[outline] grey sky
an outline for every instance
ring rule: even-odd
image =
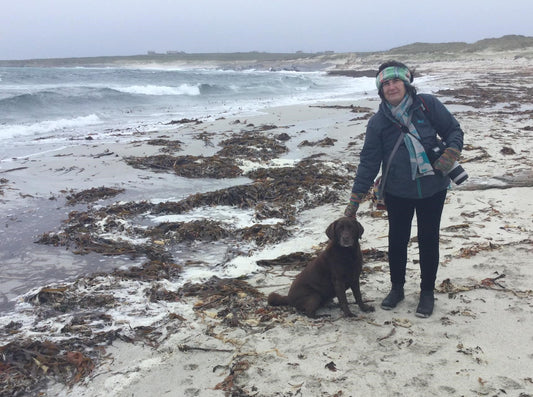
[[[190,52],[236,52],[240,51],[291,52],[299,51],[314,52],[329,50],[338,52],[384,50],[415,42],[438,42],[461,41],[471,43],[484,38],[492,38],[510,34],[533,36],[533,0],[415,0],[393,1],[381,0],[154,0],[8,0],[0,8],[0,59],[16,59],[144,54],[149,50],[160,52],[171,50]]]

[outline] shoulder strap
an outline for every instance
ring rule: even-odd
[[[422,110],[429,115],[429,113],[430,113],[426,103],[424,99],[421,95],[417,96],[419,97],[422,103]]]
[[[421,106],[421,108],[423,112],[426,116],[430,123],[431,124],[433,125],[433,121],[431,116],[431,112],[430,112],[426,102],[423,97],[424,96],[418,95],[418,99],[419,97],[422,103]]]
[[[386,168],[384,174],[383,172],[382,181],[380,185],[380,190],[383,191],[387,178],[388,173],[390,168],[391,162],[401,143],[406,133],[402,131],[399,136],[391,153],[388,159]]]

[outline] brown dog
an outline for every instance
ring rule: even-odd
[[[362,256],[358,239],[362,236],[364,230],[362,226],[354,217],[343,217],[330,224],[326,230],[326,234],[330,240],[326,248],[316,259],[309,263],[306,267],[294,280],[286,297],[273,292],[268,297],[268,303],[273,306],[286,305],[292,306],[301,311],[310,317],[314,317],[317,309],[335,297],[337,297],[340,306],[345,316],[355,316],[349,309],[346,294],[346,289],[351,288],[356,302],[361,310],[365,312],[374,311],[372,306],[364,304],[361,296],[359,279],[362,268]]]

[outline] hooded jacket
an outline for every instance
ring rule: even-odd
[[[385,170],[392,150],[402,131],[402,126],[395,120],[385,102],[382,102],[377,113],[368,122],[363,148],[360,154],[360,160],[353,186],[352,192],[366,194],[372,185],[380,169]],[[426,152],[437,145],[438,137],[445,142],[446,146],[455,148],[461,151],[463,147],[463,132],[457,120],[435,96],[428,94],[419,94],[414,96],[411,109],[412,113],[411,121],[415,126]],[[438,174],[412,179],[409,152],[403,140],[392,160],[384,189],[385,193],[404,198],[426,198],[448,188],[450,181],[449,177]]]

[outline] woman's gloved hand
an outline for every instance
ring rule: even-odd
[[[433,168],[438,171],[442,172],[443,175],[447,175],[451,170],[456,161],[460,158],[460,154],[461,154],[459,150],[451,147],[447,147],[444,151],[442,155],[433,163]]]
[[[346,208],[344,212],[344,216],[351,217],[356,217],[356,215],[359,205],[362,201],[366,194],[362,193],[352,193],[350,199],[350,201]]]

